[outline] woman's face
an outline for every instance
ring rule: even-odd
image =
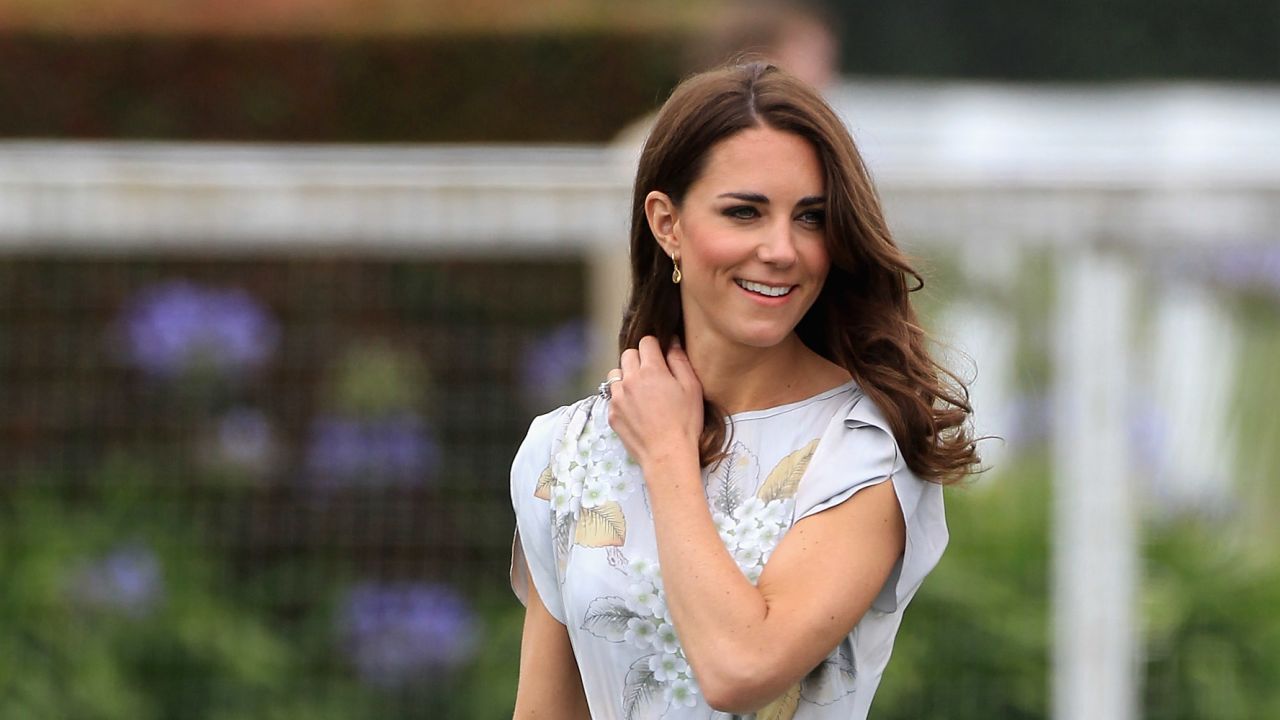
[[[787,339],[816,299],[828,274],[829,260],[825,244],[825,186],[823,169],[814,146],[798,135],[762,126],[745,130],[718,142],[710,151],[703,173],[690,187],[681,206],[671,210],[670,232],[663,244],[671,243],[680,260],[683,278],[681,284],[686,337],[729,347],[769,348]]]

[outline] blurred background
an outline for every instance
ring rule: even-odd
[[[947,495],[953,544],[910,608],[873,710],[873,718],[1280,718],[1280,483],[1280,4],[1258,0],[1083,0],[796,4],[713,0],[378,0],[183,0],[0,0],[0,719],[507,718],[511,712],[523,610],[509,591],[509,462],[532,417],[590,392],[611,361],[623,297],[629,178],[652,113],[681,76],[744,49],[764,53],[822,88],[853,130],[883,194],[891,224],[928,279],[916,301],[947,360],[972,386],[988,471]]]

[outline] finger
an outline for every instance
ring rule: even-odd
[[[614,368],[608,372],[606,376],[606,380],[621,380],[623,376],[622,370],[618,368]]]
[[[685,388],[700,388],[700,383],[687,355],[679,344],[674,344],[668,350],[666,358],[668,366],[678,382]]]
[[[640,358],[637,349],[627,349],[622,354],[620,360],[621,373],[624,378],[638,371],[640,366]]]
[[[640,359],[640,364],[643,366],[653,365],[655,367],[666,368],[666,362],[663,356],[660,344],[655,336],[645,336],[640,340],[638,348]]]

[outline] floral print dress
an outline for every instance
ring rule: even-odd
[[[512,586],[523,602],[531,579],[549,612],[567,627],[594,720],[680,720],[742,717],[712,710],[703,699],[666,605],[654,528],[642,475],[607,422],[607,401],[594,396],[535,419],[513,462],[511,488],[518,529],[513,547]],[[795,522],[843,502],[861,489],[885,481],[892,481],[905,517],[906,548],[874,603],[851,633],[805,678],[752,717],[764,720],[865,718],[907,604],[940,557],[948,540],[940,486],[917,479],[905,465],[883,413],[851,382],[798,402],[731,416],[732,440],[727,458],[704,474],[707,503],[722,540],[748,580],[756,582],[777,545]]]

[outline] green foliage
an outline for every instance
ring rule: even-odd
[[[529,417],[516,408],[521,346],[542,327],[574,317],[581,305],[581,268],[575,263],[305,261],[102,265],[96,262],[35,259],[0,266],[0,336],[22,336],[21,348],[0,345],[0,376],[6,377],[6,444],[0,467],[0,719],[281,720],[509,718],[514,702],[523,611],[503,581],[512,534],[506,471]],[[140,289],[177,275],[208,287],[242,286],[280,318],[289,338],[253,376],[154,379],[103,351],[104,323]],[[464,410],[440,416],[441,433],[451,441],[440,476],[390,483],[373,471],[319,483],[310,460],[313,419],[333,414],[360,419],[423,409],[434,403]],[[229,409],[258,420],[224,435]],[[460,636],[457,656],[431,650]],[[455,605],[423,603],[432,588]],[[264,458],[240,449],[269,447]],[[406,587],[417,603],[402,602]]]
[[[333,626],[335,599],[352,578],[331,568],[322,578],[305,557],[279,566],[251,583],[229,583],[227,550],[182,519],[181,504],[157,502],[155,464],[118,454],[106,460],[85,486],[75,490],[66,478],[28,477],[4,496],[9,512],[0,522],[0,719],[73,718],[88,720],[337,720],[367,717],[375,708],[379,717],[419,720],[442,717],[508,718],[514,703],[523,609],[503,587],[482,593],[476,605],[484,624],[483,642],[474,660],[456,672],[425,674],[407,687],[381,688],[360,683],[350,668],[332,664],[340,643]],[[148,601],[120,599],[116,604],[86,601],[76,573],[122,546],[150,548],[158,562],[160,584]],[[279,597],[283,586],[306,588],[303,597]],[[283,616],[281,605],[298,608]]]
[[[1048,601],[1047,474],[1044,459],[1032,457],[1005,469],[999,477],[982,477],[970,486],[948,491],[947,509],[951,538],[949,548],[906,612],[891,661],[875,700],[873,712],[880,719],[1042,718],[1047,716],[1047,667],[1049,648]]]
[[[172,718],[354,718],[360,706],[340,681],[318,688],[307,672],[298,646],[262,612],[238,605],[221,591],[218,563],[201,538],[177,518],[165,515],[146,492],[152,473],[146,465],[118,457],[104,464],[87,496],[73,500],[66,485],[44,477],[5,498],[14,511],[0,526],[0,718],[83,718],[87,720],[142,720]],[[122,547],[148,548],[156,561],[156,577],[127,568],[118,570],[121,597],[103,602],[76,578],[90,565]]]
[[[520,644],[525,612],[512,593],[499,587],[496,592],[480,599],[477,605],[482,616],[486,618],[486,638],[476,659],[459,680],[459,700],[456,717],[501,720],[510,718],[514,707],[519,666]]]
[[[1280,564],[1272,548],[1264,553],[1248,542],[1240,546],[1224,540],[1236,534],[1220,524],[1185,520],[1156,527],[1148,536],[1144,605],[1147,663],[1145,702],[1149,717],[1171,720],[1241,720],[1280,716],[1280,613]]]
[[[374,339],[355,344],[345,349],[338,357],[332,372],[329,391],[331,407],[337,412],[359,417],[374,417],[403,411],[418,412],[430,386],[425,367],[410,353],[402,351],[386,340]]]
[[[1045,457],[1022,457],[994,477],[980,479],[973,487],[948,491],[948,519],[953,539],[945,557],[909,607],[872,713],[880,719],[1046,718],[1049,713],[1051,628],[1050,624],[1049,467]],[[1144,569],[1140,614],[1145,651],[1143,699],[1145,717],[1155,720],[1211,720],[1280,717],[1280,622],[1280,560],[1235,518],[1227,520],[1185,518],[1174,522],[1148,522],[1145,532]]]
[[[1235,424],[1238,490],[1242,499],[1239,510],[1259,545],[1274,547],[1280,542],[1280,526],[1271,520],[1280,501],[1280,485],[1276,481],[1280,460],[1280,415],[1275,410],[1280,398],[1280,379],[1275,370],[1280,361],[1280,305],[1274,297],[1246,295],[1239,299],[1234,312],[1241,338],[1241,360],[1233,405],[1232,419]]]

